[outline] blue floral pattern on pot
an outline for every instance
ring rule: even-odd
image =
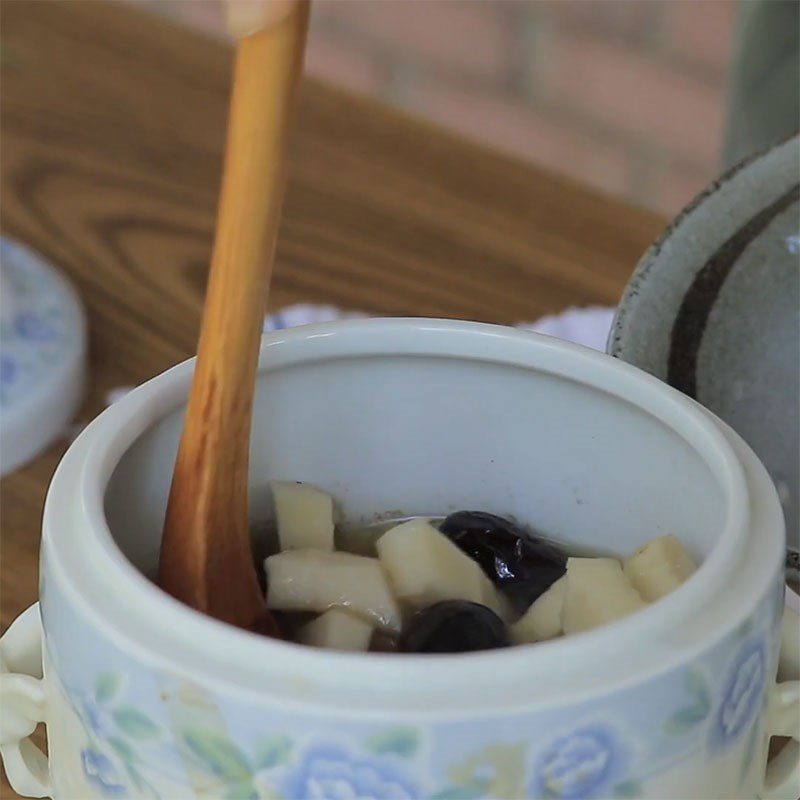
[[[127,797],[127,788],[121,773],[109,757],[92,748],[85,748],[81,753],[84,772],[90,784],[99,790],[100,794],[106,797]]]
[[[321,744],[309,747],[303,754],[300,762],[289,774],[284,786],[284,797],[289,798],[307,798],[315,800],[356,800],[360,798],[370,798],[374,800],[419,800],[423,797],[418,784],[398,758],[388,755],[356,755],[339,745]]]
[[[614,730],[607,725],[594,724],[581,727],[557,739],[547,748],[535,767],[530,793],[532,797],[565,799],[609,797],[613,786],[622,781],[626,776],[629,760],[627,750]]]
[[[767,670],[766,647],[761,639],[747,642],[737,655],[724,681],[719,703],[711,730],[711,743],[713,748],[726,749],[751,727],[763,705],[767,680]]]
[[[85,778],[99,797],[130,797],[132,788],[153,798],[160,798],[156,785],[159,776],[167,776],[173,780],[181,773],[180,757],[165,732],[143,712],[125,698],[125,679],[120,673],[103,671],[97,678],[92,691],[70,693],[70,702],[85,731],[88,744],[81,751],[81,764]]]
[[[728,750],[746,735],[746,741],[739,769],[740,783],[744,782],[756,755],[761,737],[760,717],[767,704],[767,683],[771,670],[769,666],[767,640],[758,638],[746,641],[735,657],[724,682],[719,703],[709,736],[709,748],[712,753]]]
[[[85,686],[83,664],[63,665],[63,649],[51,647],[55,669],[64,682],[66,695],[86,733],[87,743],[79,745],[79,762],[88,788],[98,797],[194,798],[237,800],[515,800],[590,800],[656,797],[660,777],[698,757],[728,772],[731,795],[746,796],[756,784],[755,768],[763,745],[762,713],[776,664],[771,645],[776,612],[772,591],[762,601],[757,615],[682,669],[668,671],[624,692],[623,699],[611,694],[594,698],[590,704],[484,719],[477,725],[469,719],[410,725],[379,718],[364,723],[246,707],[208,688],[156,673],[134,676],[107,665]]]
[[[418,733],[410,728],[384,726],[361,742],[347,746],[335,741],[314,741],[300,747],[287,736],[266,734],[248,746],[240,746],[217,720],[218,715],[204,703],[205,713],[201,721],[165,729],[126,699],[125,680],[119,672],[101,672],[91,693],[69,692],[71,704],[86,733],[88,744],[80,753],[82,770],[87,783],[98,796],[109,798],[139,796],[170,800],[158,787],[166,778],[173,787],[177,782],[185,785],[185,794],[229,800],[281,800],[293,798],[400,800],[422,800],[424,796],[411,761],[419,745]],[[196,686],[191,691],[198,697]]]

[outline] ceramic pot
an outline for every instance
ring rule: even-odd
[[[765,465],[779,491],[786,518],[789,548],[800,551],[800,279],[800,137],[796,136],[742,162],[713,183],[674,220],[641,259],[623,295],[608,342],[609,353],[652,374],[697,400],[741,434]]]

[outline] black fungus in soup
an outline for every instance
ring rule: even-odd
[[[539,642],[596,628],[640,610],[680,586],[696,569],[694,561],[674,535],[657,537],[626,558],[586,552],[546,538],[511,519],[482,511],[462,510],[443,517],[415,517],[356,528],[337,526],[333,497],[306,483],[272,482],[276,521],[254,529],[257,559],[262,560],[266,603],[276,616],[284,637],[304,645],[349,651],[392,653],[464,653]]]

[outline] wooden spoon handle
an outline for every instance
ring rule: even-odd
[[[159,585],[178,599],[217,618],[250,630],[264,623],[265,606],[253,564],[247,514],[248,463],[252,405],[259,344],[284,191],[287,133],[301,63],[308,17],[308,2],[295,2],[290,12],[275,25],[241,39],[237,48],[226,155],[212,259],[194,377],[167,510],[159,571]]]

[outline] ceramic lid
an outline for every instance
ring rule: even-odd
[[[800,140],[797,136],[733,168],[687,207],[642,258],[625,292],[611,330],[608,352],[648,371],[696,399],[736,429],[763,461],[776,485],[786,515],[788,544],[795,551],[800,545],[799,497],[800,491],[800,165]]]
[[[86,364],[86,319],[78,297],[62,276],[38,254],[6,237],[0,237],[0,474],[5,474],[33,458],[63,433],[78,408],[84,392]]]

